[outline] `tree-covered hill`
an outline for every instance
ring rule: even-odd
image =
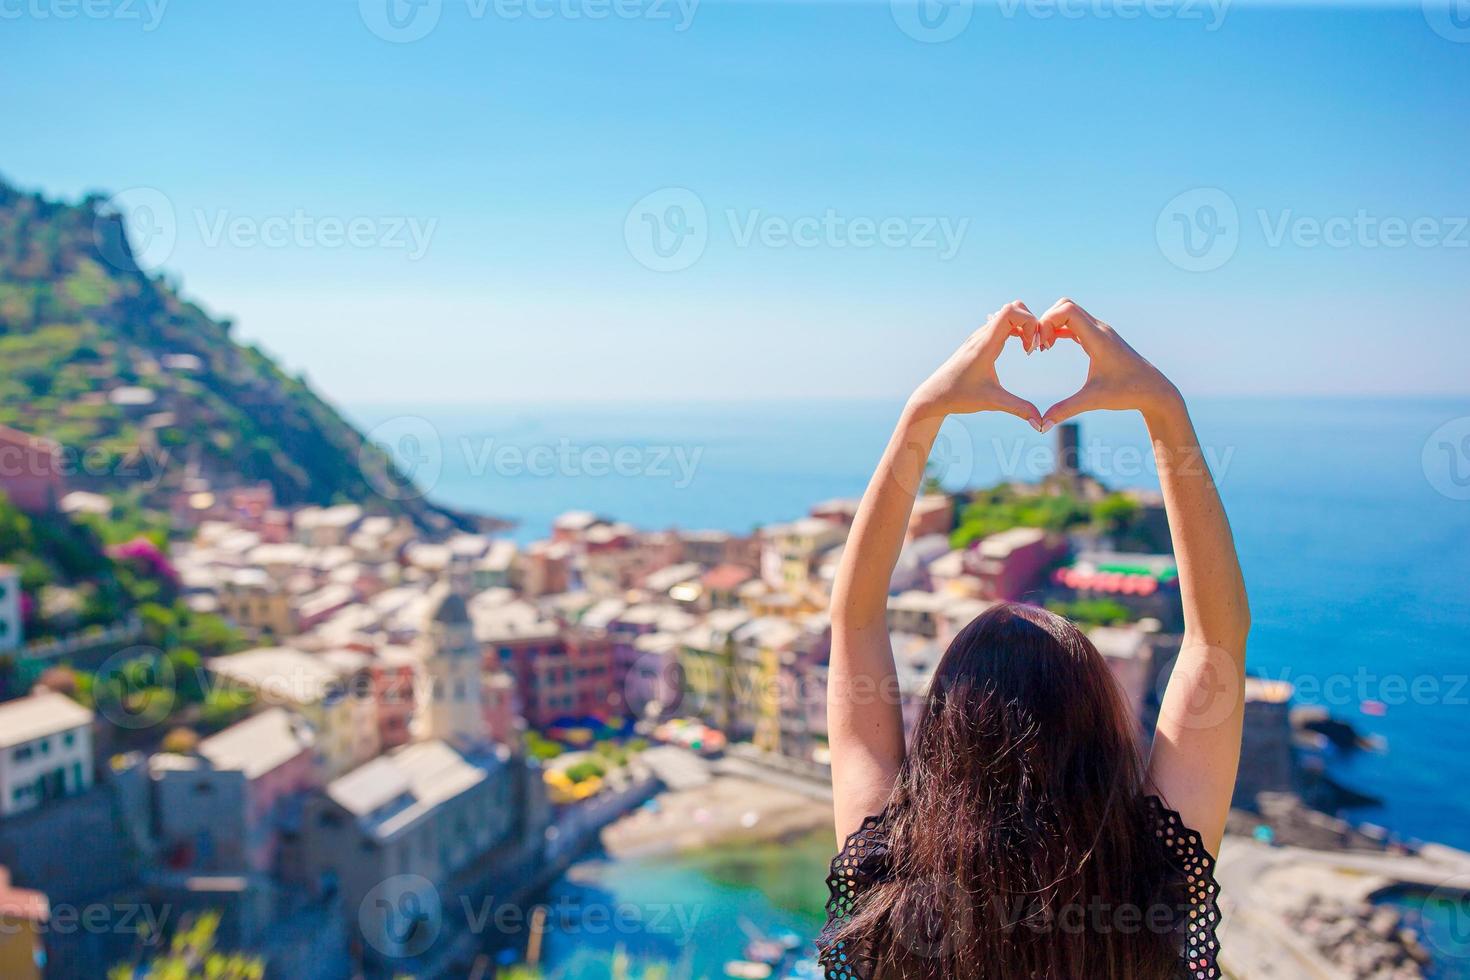
[[[99,195],[69,205],[19,190],[0,180],[0,423],[57,440],[67,449],[69,485],[134,497],[147,506],[161,507],[189,476],[202,475],[216,488],[268,480],[282,504],[356,502],[375,510],[408,514],[429,530],[465,525],[466,519],[407,494],[378,492],[388,460],[303,381],[288,375],[258,348],[232,340],[230,323],[211,318],[166,281],[137,267],[119,216],[110,212]]]

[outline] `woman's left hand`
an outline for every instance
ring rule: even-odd
[[[1037,319],[1020,300],[1008,304],[990,317],[986,324],[970,336],[955,353],[915,390],[909,401],[909,408],[923,416],[973,413],[984,411],[1002,411],[1024,419],[1040,432],[1041,414],[1034,404],[1007,391],[1000,382],[994,365],[1009,337],[1020,337],[1026,352],[1031,353],[1039,342]]]

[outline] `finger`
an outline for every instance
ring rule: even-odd
[[[1043,351],[1049,349],[1056,343],[1058,326],[1054,322],[1038,319],[1038,348]]]
[[[1025,420],[1038,432],[1042,431],[1043,424],[1041,414],[1034,404],[1027,400],[1002,389],[996,394],[996,408]]]
[[[1084,412],[1097,408],[1099,401],[1099,393],[1092,385],[1085,385],[1078,392],[1054,404],[1043,415],[1039,431],[1045,433],[1055,425],[1068,420]]]
[[[1036,349],[1038,344],[1038,326],[1036,318],[1023,301],[1015,300],[1003,307],[996,316],[1002,317],[1002,323],[1006,330],[1006,336],[1019,336],[1025,349],[1029,354]]]
[[[1096,321],[1071,299],[1063,298],[1056,303],[1039,318],[1039,323],[1043,331],[1051,331],[1053,344],[1058,337],[1067,337],[1076,341],[1089,353],[1094,349],[1100,336]]]

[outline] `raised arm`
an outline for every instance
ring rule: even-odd
[[[1044,427],[1092,409],[1140,410],[1154,448],[1178,568],[1185,626],[1183,647],[1165,692],[1149,765],[1149,777],[1153,785],[1188,826],[1199,832],[1211,853],[1216,853],[1223,834],[1239,760],[1244,703],[1243,689],[1246,641],[1250,623],[1246,592],[1229,524],[1182,398],[1175,387],[1111,329],[1066,299],[1040,317],[1041,344],[1047,347],[1061,336],[1075,339],[1090,356],[1089,376],[1081,391],[1046,412]]]
[[[833,776],[835,821],[839,842],[885,805],[904,755],[901,707],[886,618],[890,581],[904,538],[916,494],[923,481],[927,460],[942,421],[948,414],[1000,411],[1016,414],[1040,429],[1040,415],[1034,405],[1002,389],[994,365],[1008,337],[1019,336],[1028,352],[1035,348],[1036,318],[1018,301],[991,316],[909,399],[860,504],[836,575],[831,606],[833,641],[828,688],[828,720]]]

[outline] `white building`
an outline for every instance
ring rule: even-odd
[[[0,651],[14,650],[22,646],[21,590],[18,570],[13,566],[0,564]]]
[[[90,788],[93,782],[92,725],[93,713],[60,693],[44,692],[0,704],[0,817],[13,815],[34,809],[51,800],[80,794]]]

